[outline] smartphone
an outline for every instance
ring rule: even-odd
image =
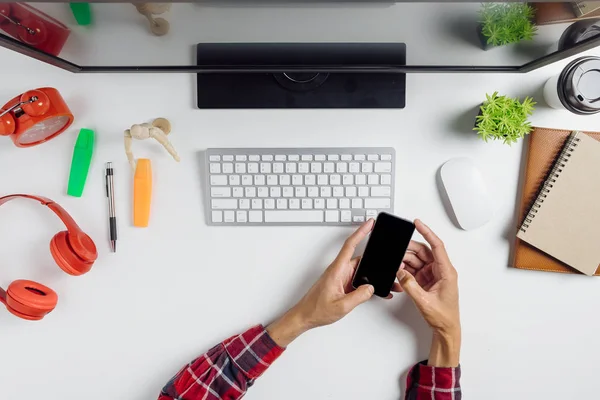
[[[386,298],[390,293],[391,289],[396,277],[397,272],[405,254],[415,229],[415,225],[411,222],[383,212],[378,215],[373,229],[368,240],[365,250],[353,278],[352,284],[354,288],[367,284],[373,285],[375,295]]]

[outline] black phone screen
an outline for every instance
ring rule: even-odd
[[[415,229],[414,223],[386,213],[379,213],[359,265],[357,269],[352,283],[355,288],[364,284],[370,284],[374,286],[375,294],[381,297],[388,296],[395,279],[398,270]]]

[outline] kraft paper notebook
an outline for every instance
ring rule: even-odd
[[[536,128],[530,135],[530,140],[521,207],[521,218],[522,224],[518,232],[514,266],[520,268],[572,273],[579,271],[590,276],[599,270],[600,258],[600,173],[600,133],[588,133],[564,131]]]

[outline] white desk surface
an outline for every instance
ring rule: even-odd
[[[21,277],[39,281],[57,290],[60,300],[56,310],[39,323],[25,322],[0,309],[0,388],[5,399],[154,399],[165,382],[184,364],[226,337],[258,323],[267,323],[296,301],[327,266],[352,228],[314,227],[211,228],[204,224],[199,153],[208,147],[394,146],[397,152],[396,212],[404,217],[421,217],[443,238],[459,274],[464,342],[462,354],[464,394],[469,399],[535,399],[593,398],[596,394],[599,282],[596,278],[516,270],[508,267],[516,225],[515,210],[523,147],[481,142],[471,130],[476,107],[487,93],[497,90],[508,95],[533,95],[541,103],[532,119],[538,126],[599,130],[600,116],[581,117],[546,108],[540,95],[543,83],[566,63],[562,62],[526,75],[476,74],[414,74],[407,77],[407,107],[402,110],[316,110],[208,111],[195,109],[195,77],[191,75],[74,75],[1,49],[2,95],[5,100],[32,87],[51,86],[59,88],[76,117],[74,125],[59,138],[30,149],[17,149],[8,138],[0,138],[1,194],[24,192],[47,196],[62,204],[96,241],[100,257],[90,273],[78,278],[65,275],[54,263],[48,249],[49,239],[63,227],[51,212],[30,201],[12,202],[1,208],[0,240],[1,286]],[[248,393],[248,400],[360,399],[399,400],[407,368],[428,355],[430,333],[411,303],[402,294],[392,301],[372,300],[335,325],[310,332],[296,341]],[[444,161],[457,156],[470,156],[479,164],[497,204],[496,216],[484,228],[466,232],[455,227],[445,210],[436,183],[436,173]],[[131,227],[131,176],[123,149],[123,130],[131,125],[162,116],[173,121],[172,140],[183,160],[178,165],[155,143],[135,143],[135,156],[153,158],[155,188],[150,228],[142,229]],[[73,144],[82,126],[97,131],[97,148],[83,198],[65,196]],[[119,230],[118,253],[109,254],[103,177],[105,161],[116,163],[116,195]]]

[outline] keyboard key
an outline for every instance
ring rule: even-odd
[[[233,197],[238,197],[236,198],[243,197],[244,192],[242,187],[234,187],[233,190]]]
[[[255,175],[254,178],[254,184],[257,186],[264,186],[266,183],[266,179],[265,175]]]
[[[377,161],[379,160],[379,156],[376,154],[371,154],[367,155],[367,160],[372,161]]]
[[[369,173],[373,172],[373,163],[369,162],[363,162],[361,165],[361,172],[365,173]]]
[[[301,185],[303,184],[303,180],[302,175],[292,175],[292,185],[297,186]]]
[[[390,162],[379,162],[374,164],[374,171],[377,173],[390,173],[392,169],[392,163]]]
[[[316,185],[316,176],[311,174],[308,175],[305,175],[304,179],[306,187],[307,186]]]
[[[315,210],[291,210],[289,211],[265,211],[264,216],[265,222],[269,223],[269,222],[273,223],[277,222],[282,223],[312,223],[323,222],[323,211]]]
[[[277,199],[276,201],[276,205],[277,209],[287,209],[288,205],[288,203],[287,199]]]
[[[341,173],[346,173],[348,170],[348,164],[344,162],[340,162],[336,164],[336,172]]]
[[[293,198],[295,199],[289,199],[289,208],[292,209],[300,209],[300,201],[301,200]]]
[[[367,178],[368,184],[371,185],[378,185],[379,183],[379,176],[374,174],[369,174]]]
[[[338,161],[339,159],[339,155],[335,154],[329,154],[327,157],[328,161]]]
[[[328,175],[318,175],[317,178],[317,183],[319,186],[323,186],[328,184]]]
[[[358,185],[365,185],[366,183],[366,176],[362,174],[360,174],[355,176],[355,184]]]
[[[311,199],[306,199],[306,198],[301,200],[301,205],[302,209],[312,209],[313,200]]]
[[[211,208],[216,210],[219,209],[238,209],[237,205],[238,203],[237,199],[212,199],[211,202]]]
[[[390,154],[382,154],[381,156],[381,160],[384,161],[388,161],[392,160],[392,155]]]
[[[357,195],[357,188],[353,186],[351,187],[346,187],[346,197],[356,197]]]
[[[324,161],[326,160],[326,156],[322,154],[318,154],[314,156],[315,161]]]
[[[287,159],[286,155],[275,155],[275,161],[286,161]]]
[[[289,186],[285,186],[287,187],[283,187],[283,197],[289,198],[294,196],[294,191],[293,187]]]
[[[234,159],[233,155],[223,155],[222,157],[223,161],[234,161]]]
[[[258,187],[257,192],[258,197],[263,198],[269,197],[269,188],[265,187]]]
[[[304,161],[311,161],[313,160],[313,156],[311,155],[307,155],[305,154],[301,156],[301,160]]]
[[[366,213],[366,218],[368,219],[372,218],[376,218],[377,216],[377,211],[375,210],[367,210]]]
[[[279,187],[271,187],[270,190],[270,197],[275,198],[281,197],[281,188]]]
[[[212,222],[215,223],[219,223],[223,221],[223,212],[221,211],[212,211]]]
[[[339,211],[337,210],[327,210],[325,213],[325,221],[328,222],[339,222]]]
[[[271,172],[271,164],[269,163],[260,163],[260,172],[263,174],[270,174]]]
[[[351,207],[354,209],[358,209],[362,208],[363,203],[362,199],[358,198],[354,198],[356,199],[352,199],[352,202]]]
[[[366,158],[364,154],[357,154],[355,155],[354,156],[354,160],[359,161],[364,161]]]
[[[347,154],[343,154],[342,156],[341,154],[341,160],[344,161],[351,161],[352,159],[352,155]]]
[[[239,222],[243,223],[247,222],[247,212],[245,211],[237,211],[236,214],[236,218],[237,222]]]
[[[251,208],[254,209],[261,209],[263,208],[262,203],[263,205],[263,201],[260,199],[252,199],[251,204]]]
[[[335,167],[334,163],[330,162],[327,162],[323,164],[323,172],[326,173],[334,173],[335,171]]]
[[[332,188],[328,186],[326,186],[320,188],[320,196],[323,197],[331,197],[332,195]]]
[[[242,185],[247,186],[248,186],[252,185],[253,181],[253,179],[251,175],[242,175],[241,177],[241,181]]]
[[[360,172],[360,164],[356,162],[351,162],[353,163],[349,163],[349,172],[352,173],[356,173]]]
[[[261,161],[273,161],[273,155],[262,155],[261,159],[263,160]]]
[[[240,176],[238,175],[229,175],[229,185],[232,186],[239,186],[240,184]]]
[[[334,187],[333,188],[333,197],[343,197],[344,195],[344,188],[341,186],[336,186]]]
[[[291,161],[299,161],[300,159],[299,155],[295,154],[296,155],[288,155],[288,160]]]
[[[249,211],[249,222],[252,223],[259,223],[263,221],[262,211]]]
[[[363,216],[354,216],[353,221],[356,222],[361,222],[361,223],[365,221],[365,217]]]
[[[337,199],[333,199],[331,198],[326,200],[326,208],[329,209],[337,209]]]
[[[283,186],[292,184],[291,183],[291,179],[290,175],[281,175],[279,179],[279,184]]]
[[[250,200],[248,199],[240,199],[239,202],[240,209],[250,209]]]
[[[267,209],[274,209],[275,207],[275,200],[273,199],[265,199],[264,202],[264,208]]]
[[[223,163],[222,166],[222,172],[226,174],[233,173],[234,169],[233,168],[233,163]]]
[[[217,162],[221,160],[221,157],[218,155],[213,155],[209,156],[209,161],[212,162]]]
[[[268,186],[273,186],[277,185],[277,175],[267,175],[266,180]]]
[[[249,163],[247,167],[248,167],[248,173],[252,173],[252,174],[260,172],[259,171],[259,164],[257,163]]]
[[[236,161],[247,161],[247,156],[245,155],[236,155],[235,158]]]
[[[371,188],[371,197],[391,197],[391,187],[387,186],[377,186],[379,187],[375,187]]]
[[[302,174],[308,174],[308,163],[298,163],[298,172]]]
[[[354,183],[354,177],[353,175],[345,174],[344,176],[343,174],[342,181],[343,185],[353,185]]]
[[[295,197],[301,198],[306,197],[307,193],[307,188],[302,186],[303,187],[296,187],[295,190]]]
[[[211,186],[226,186],[227,184],[227,177],[222,175],[211,175],[210,178],[210,182]]]
[[[314,174],[321,173],[323,164],[318,162],[312,162],[310,165],[310,172]]]
[[[251,155],[248,157],[249,161],[254,161],[252,162],[260,161],[260,156],[258,155]]]
[[[273,173],[277,173],[277,174],[285,172],[284,171],[284,164],[282,163],[274,163],[272,167],[273,167]]]
[[[341,222],[351,222],[351,216],[352,218],[351,211],[344,210],[346,211],[341,211]]]
[[[235,212],[233,211],[224,211],[224,222],[229,223],[231,223],[235,222]]]
[[[344,199],[339,199],[339,208],[342,209],[349,209],[350,207],[350,200],[346,198],[342,198]]]
[[[376,198],[378,199],[367,198],[364,203],[365,203],[364,207],[368,209],[387,209],[391,208],[391,202],[389,198]]]
[[[330,175],[330,185],[334,186],[335,185],[340,185],[341,183],[341,176],[337,174],[332,174],[334,175]]]
[[[212,187],[211,190],[211,197],[220,197],[218,198],[225,197],[231,197],[231,188],[227,187]]]
[[[312,198],[320,196],[319,195],[319,191],[318,187],[314,186],[309,186],[311,187],[308,187],[307,195]]]
[[[391,183],[391,175],[387,174],[383,174],[385,175],[381,175],[381,182],[379,182],[383,185],[390,185]]]
[[[324,209],[325,207],[325,200],[320,198],[314,200],[314,208],[317,209]]]
[[[297,167],[296,163],[286,163],[285,166],[285,172],[289,174],[291,174],[296,173],[297,169]]]
[[[213,174],[217,174],[221,172],[221,165],[218,163],[211,163],[209,167],[210,173]]]
[[[358,193],[359,197],[368,197],[369,195],[369,188],[364,186],[362,186],[358,188]]]

